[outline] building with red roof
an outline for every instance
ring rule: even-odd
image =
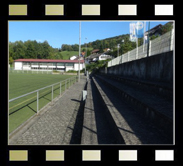
[[[62,60],[44,59],[16,59],[18,60],[14,60],[14,70],[53,70],[66,71],[73,70],[78,71],[79,69],[79,62],[80,64],[80,70],[82,70],[84,68],[85,64],[84,65],[84,60]]]

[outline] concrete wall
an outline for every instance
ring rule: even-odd
[[[111,74],[134,78],[150,80],[157,81],[164,81],[169,83],[173,83],[173,51],[168,52],[164,53],[163,53],[145,58],[128,62],[107,68],[107,74]],[[105,68],[104,68],[100,70],[101,73],[105,73]]]
[[[14,69],[17,70],[22,70],[22,62],[14,62]]]
[[[79,63],[74,63],[74,70],[77,71],[79,70]],[[80,70],[84,69],[83,68],[83,63],[80,63]]]

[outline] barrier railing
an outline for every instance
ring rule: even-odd
[[[54,102],[53,101],[54,99],[59,96],[70,87],[76,82],[78,81],[78,80],[77,76],[75,76],[65,80],[52,84],[36,90],[17,97],[9,100],[9,127],[12,128],[8,131],[11,132],[14,130],[24,122],[31,118],[35,115],[35,112],[38,115],[40,111],[47,105]],[[49,102],[45,104],[46,103],[42,101],[40,104],[40,100],[44,100],[42,99],[49,101]],[[31,112],[33,113],[28,113],[28,109],[33,111]],[[18,100],[19,99],[23,99],[22,101],[17,102]],[[57,91],[56,95],[55,97],[54,91]],[[11,108],[10,105],[12,102],[16,102],[11,105]],[[51,88],[51,90],[45,90],[49,88]],[[17,114],[16,112],[20,112],[18,111],[22,112]],[[48,94],[49,96],[50,99],[48,99]],[[33,97],[33,94],[37,94],[35,95]],[[22,109],[25,108],[24,110]],[[16,120],[16,124],[15,122]]]
[[[38,70],[34,69],[30,70],[24,69],[15,70],[13,67],[9,67],[9,73],[26,73],[31,74],[29,73],[34,74],[52,74],[53,72],[53,70],[46,70],[36,69]]]
[[[172,30],[164,34],[153,40],[150,40],[149,43],[149,56],[151,56],[162,53],[174,50],[174,29],[172,29]],[[130,51],[122,55],[115,58],[108,62],[108,67],[114,66],[123,63],[139,59],[146,57],[147,57],[147,43],[143,45]]]

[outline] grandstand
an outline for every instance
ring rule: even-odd
[[[84,60],[80,60],[80,62],[77,60],[60,60],[42,59],[16,59],[18,60],[14,60],[14,70],[57,70],[65,72],[63,71],[73,70],[78,71],[79,69],[79,62],[80,64],[80,70],[81,70],[85,67]]]

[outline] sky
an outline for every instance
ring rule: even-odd
[[[68,44],[70,45],[75,44],[79,44],[79,23],[80,21],[9,21],[9,41],[11,42],[20,41],[35,40],[38,42],[44,42],[45,40],[54,48],[61,48],[62,43],[63,44]],[[81,21],[81,40],[81,44],[92,42],[96,40],[106,39],[107,38],[125,34],[129,34],[129,24],[135,21]],[[160,24],[164,25],[169,21],[151,21],[150,24],[150,28],[152,28],[157,25]],[[148,30],[148,21],[146,24],[146,30]]]

